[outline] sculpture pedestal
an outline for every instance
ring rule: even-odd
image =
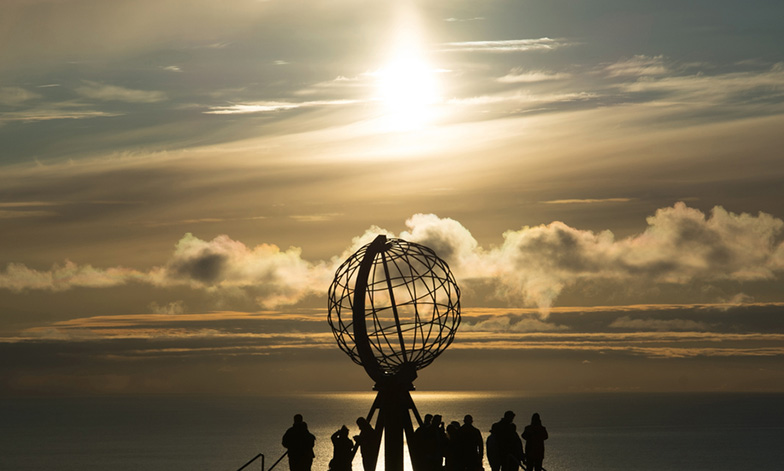
[[[378,411],[377,421],[374,428],[378,437],[384,436],[384,449],[385,471],[404,471],[404,434],[408,444],[410,461],[416,470],[416,461],[413,455],[416,446],[414,436],[414,428],[412,420],[412,412],[419,427],[423,423],[409,392],[414,389],[411,384],[398,384],[391,381],[385,384],[377,384],[375,388],[378,392],[367,418],[370,424],[376,411]],[[374,466],[377,461],[381,442],[380,438],[375,449]]]

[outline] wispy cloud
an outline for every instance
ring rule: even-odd
[[[724,74],[712,75],[700,73],[689,75],[671,75],[660,77],[644,77],[621,86],[623,90],[636,93],[653,91],[667,94],[667,101],[680,100],[691,105],[717,106],[731,104],[739,104],[744,105],[751,104],[768,103],[772,106],[779,102],[784,95],[784,64],[775,64],[766,70],[756,71],[733,72]]]
[[[521,67],[510,70],[508,74],[497,79],[498,82],[505,83],[528,83],[541,82],[566,79],[571,78],[571,74],[550,72],[546,71],[536,71],[532,70],[526,71]]]
[[[632,76],[636,77],[661,75],[667,74],[669,70],[665,63],[665,57],[660,55],[652,57],[641,55],[637,55],[631,58],[624,59],[612,64],[606,66],[604,70],[609,77]]]
[[[482,17],[462,18],[450,17],[443,20],[446,22],[465,22],[478,21],[482,21],[486,19]]]
[[[205,217],[193,219],[188,219],[174,220],[170,219],[164,220],[154,220],[141,222],[143,224],[150,227],[158,227],[188,224],[188,225],[195,224],[209,224],[224,223],[234,221],[249,221],[266,219],[266,216],[251,216],[249,217],[234,218],[214,217]]]
[[[13,219],[22,218],[41,217],[45,217],[57,214],[53,211],[49,210],[5,210],[0,207],[0,219]]]
[[[0,219],[10,219],[36,217],[44,217],[53,215],[55,212],[48,208],[62,204],[60,203],[38,201],[29,201],[27,202],[0,202]],[[35,209],[37,208],[47,208],[45,209]]]
[[[454,42],[444,43],[439,51],[446,52],[495,52],[499,53],[512,52],[539,51],[553,50],[559,48],[571,45],[572,44],[562,39],[553,39],[546,37],[535,39],[498,40],[478,41]]]
[[[322,101],[310,101],[297,103],[295,102],[260,102],[211,107],[205,114],[242,114],[271,112],[296,109],[300,108],[347,105],[357,103],[353,100],[326,100]]]
[[[632,318],[628,316],[624,316],[613,321],[610,325],[611,328],[651,331],[699,331],[710,330],[710,324],[687,319],[648,319]]]
[[[20,201],[18,202],[0,202],[0,208],[27,208],[31,207],[52,206],[58,206],[64,203],[59,202],[37,201]]]
[[[604,198],[602,199],[563,199],[543,201],[542,203],[547,204],[585,204],[608,203],[620,203],[629,202],[633,200],[630,198]]]
[[[10,112],[0,114],[0,122],[32,122],[56,120],[73,120],[120,116],[122,113],[93,110],[75,107],[71,104],[56,104],[51,106]]]
[[[493,350],[561,351],[626,354],[655,358],[738,357],[784,357],[784,348],[780,342],[784,339],[784,334],[753,333],[749,334],[737,334],[686,332],[641,332],[588,334],[584,333],[546,332],[521,333],[507,332],[496,335],[489,335],[477,332],[467,332],[460,336],[460,341],[453,344],[452,349]]]
[[[538,106],[549,104],[582,102],[595,99],[601,97],[597,93],[583,91],[579,92],[547,93],[518,92],[510,94],[484,95],[467,98],[455,98],[447,100],[447,103],[451,105],[467,106],[488,105],[513,105],[517,106],[529,104],[534,104]]]
[[[11,106],[18,106],[30,100],[36,99],[42,97],[39,94],[32,92],[21,87],[0,87],[0,105]]]
[[[294,220],[302,222],[322,222],[332,220],[337,217],[341,216],[341,213],[325,213],[323,214],[299,215],[295,215],[289,216]]]
[[[557,324],[540,319],[535,315],[531,315],[526,317],[516,318],[509,316],[494,317],[474,323],[463,322],[460,328],[461,332],[546,332],[563,331],[568,330],[567,326]]]
[[[76,88],[75,91],[80,95],[84,97],[104,101],[117,101],[131,103],[153,103],[167,100],[166,93],[159,91],[155,91],[131,89],[120,86],[110,85],[92,81],[85,80],[84,85]]]

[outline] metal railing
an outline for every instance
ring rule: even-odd
[[[265,458],[264,454],[260,453],[254,457],[237,470],[237,471],[241,471],[251,464],[259,458],[261,458],[261,471],[264,471],[264,462]]]
[[[242,471],[247,467],[260,458],[261,460],[261,471],[265,471],[265,456],[263,453],[259,453],[238,469],[237,471]],[[270,471],[275,468],[276,465],[287,455],[287,451],[283,453],[283,455],[266,471]]]

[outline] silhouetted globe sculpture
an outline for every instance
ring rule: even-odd
[[[378,380],[398,375],[406,376],[427,366],[452,343],[460,321],[460,291],[448,265],[428,247],[400,239],[387,239],[382,235],[373,242],[362,247],[339,267],[329,291],[329,308],[328,321],[339,346],[355,362],[365,367],[372,378]],[[362,353],[363,336],[367,338],[372,358]],[[361,270],[364,260],[367,270]],[[359,316],[355,315],[355,308],[359,308]]]
[[[374,381],[378,392],[366,420],[370,423],[375,412],[379,412],[375,427],[377,443],[362,446],[363,461],[370,457],[365,469],[375,469],[383,431],[385,449],[385,470],[390,471],[403,471],[404,433],[407,438],[410,453],[414,444],[412,413],[420,426],[422,421],[409,393],[419,370],[431,364],[452,342],[460,322],[460,291],[448,265],[428,247],[398,239],[389,239],[380,234],[374,241],[362,247],[339,267],[328,293],[328,321],[339,347],[356,363],[362,366]],[[421,471],[418,465],[412,460],[414,471]]]

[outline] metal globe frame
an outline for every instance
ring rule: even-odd
[[[414,447],[412,413],[420,426],[422,421],[410,395],[418,370],[430,365],[452,342],[460,322],[460,290],[447,264],[428,247],[398,239],[388,239],[381,234],[370,243],[362,247],[339,267],[328,293],[328,321],[339,347],[356,363],[362,366],[376,383],[374,388],[378,393],[367,417],[368,423],[379,412],[375,428],[378,438],[374,448],[373,463],[377,461],[382,431],[384,434],[386,471],[403,471],[403,434],[407,438],[410,453]]]

